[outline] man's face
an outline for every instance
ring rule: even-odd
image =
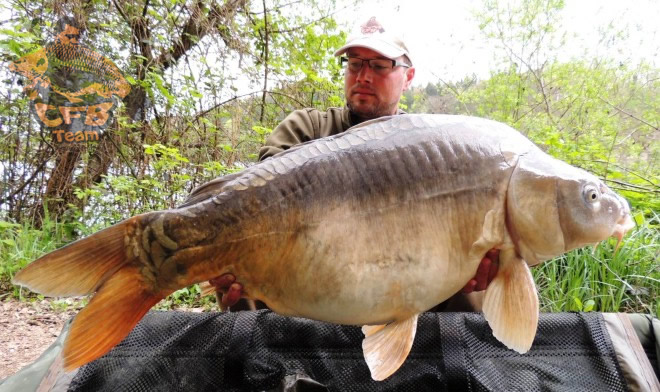
[[[345,70],[345,93],[347,104],[352,112],[364,119],[371,119],[395,114],[397,110],[399,101],[403,92],[409,88],[415,72],[414,68],[396,67],[385,75],[377,75],[365,62],[358,73]],[[370,49],[359,47],[349,48],[345,55],[351,57],[357,57],[365,59],[387,58]]]

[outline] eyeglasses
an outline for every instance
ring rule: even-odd
[[[393,68],[399,66],[409,68],[410,65],[396,60],[386,59],[364,59],[357,57],[340,57],[341,64],[349,71],[355,73],[359,72],[362,68],[364,63],[367,62],[369,67],[378,75],[386,75],[391,72]]]

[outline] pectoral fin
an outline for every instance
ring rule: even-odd
[[[522,354],[530,349],[536,333],[539,315],[539,306],[536,288],[532,276],[526,263],[516,255],[514,250],[503,250],[499,257],[499,269],[495,278],[489,285],[486,291],[483,308],[484,315],[493,331],[493,335],[509,348]]]
[[[365,336],[362,345],[365,360],[370,370],[372,378],[377,381],[384,380],[396,371],[401,365],[407,357],[411,349],[415,335],[417,326],[418,315],[415,315],[405,320],[393,322],[385,325],[363,326],[362,331]]]
[[[210,295],[215,295],[216,293],[216,288],[207,281],[203,282],[199,283],[200,292],[200,296],[202,297]]]

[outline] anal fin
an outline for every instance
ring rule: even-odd
[[[407,357],[411,349],[414,339],[417,327],[418,314],[417,314],[405,320],[393,322],[385,325],[363,326],[362,331],[365,337],[362,343],[363,353],[367,364],[370,370],[372,378],[377,381],[381,381],[385,379],[395,372],[402,364]]]
[[[487,288],[483,306],[483,313],[493,331],[493,335],[501,342],[509,348],[521,353],[526,353],[530,349],[536,334],[539,315],[539,305],[536,287],[530,271],[525,261],[516,255],[515,250],[511,249],[501,251],[499,258],[499,268],[496,276]]]

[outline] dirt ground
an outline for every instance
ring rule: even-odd
[[[59,334],[65,322],[69,319],[80,309],[80,305],[72,301],[67,302],[61,301],[46,300],[28,303],[11,299],[0,302],[0,380],[12,375],[26,365],[38,358],[46,348],[54,342]]]
[[[83,300],[72,298],[64,299],[48,299],[31,302],[21,302],[14,299],[7,299],[0,301],[0,380],[12,375],[35,360],[55,341],[66,321],[73,317],[84,305]],[[210,309],[198,307],[177,306],[176,311],[194,312],[198,313]]]

